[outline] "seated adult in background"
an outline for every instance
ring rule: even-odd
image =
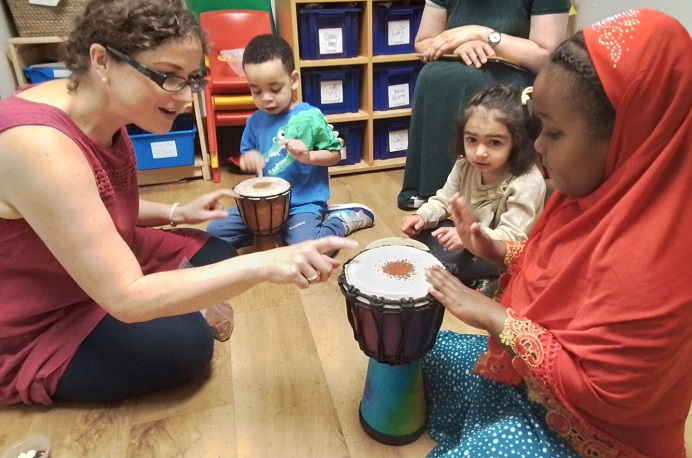
[[[467,288],[440,268],[428,272],[432,295],[461,321],[488,332],[490,337],[441,333],[422,363],[430,413],[429,433],[440,443],[436,453],[454,449],[457,456],[509,456],[518,451],[526,457],[685,457],[684,431],[692,400],[692,284],[687,273],[692,253],[688,230],[691,226],[692,122],[692,39],[681,23],[657,11],[642,8],[614,16],[585,29],[558,47],[536,77],[532,102],[544,125],[535,146],[557,187],[526,243],[506,243],[489,240],[459,198],[451,204],[459,233],[469,251],[508,268],[510,278],[500,304]]]
[[[546,60],[549,53],[566,37],[570,0],[488,0],[480,2],[470,2],[462,0],[427,0],[414,47],[427,63],[418,76],[413,97],[407,156],[402,189],[398,197],[398,207],[403,208],[417,208],[443,186],[454,164],[454,156],[449,154],[450,140],[454,138],[455,123],[471,96],[487,86],[498,83],[513,84],[522,87],[530,86],[537,71]],[[500,58],[515,63],[523,70],[502,63],[492,62],[488,58]]]
[[[98,401],[115,400],[159,390],[185,382],[206,370],[213,352],[213,332],[199,311],[228,299],[261,282],[293,283],[304,289],[313,281],[325,280],[338,263],[322,253],[357,246],[356,242],[334,237],[241,257],[229,244],[194,229],[169,231],[152,228],[167,224],[196,223],[228,216],[219,199],[233,195],[229,190],[217,190],[184,205],[165,205],[139,200],[134,152],[125,127],[130,122],[150,132],[165,133],[206,82],[198,73],[207,45],[205,34],[182,0],[91,0],[65,43],[63,60],[73,76],[23,88],[0,103],[0,403],[50,403],[56,400]],[[196,267],[179,269],[188,262]]]

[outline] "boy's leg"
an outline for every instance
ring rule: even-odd
[[[235,247],[243,247],[253,244],[254,237],[245,225],[240,214],[237,206],[234,206],[229,209],[229,216],[223,219],[210,221],[206,229],[209,234],[224,240],[230,243]]]
[[[344,229],[344,235],[347,236],[358,230],[373,227],[375,219],[373,211],[368,207],[364,205],[356,203],[343,204],[330,205],[325,218],[325,222],[336,223],[328,220],[335,219],[340,220]]]
[[[329,235],[339,235],[332,233],[324,234],[322,230],[322,216],[311,213],[300,213],[289,216],[284,226],[283,233],[283,237],[285,245],[293,245],[308,240],[312,240]]]

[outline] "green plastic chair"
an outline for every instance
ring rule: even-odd
[[[271,0],[186,0],[189,9],[199,18],[199,14],[203,12],[222,10],[256,10],[269,12],[271,19],[272,32],[276,34],[277,30],[272,10]]]

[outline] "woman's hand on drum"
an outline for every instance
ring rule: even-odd
[[[457,278],[440,266],[433,265],[426,272],[426,279],[430,285],[429,293],[458,319],[475,328],[487,330],[492,333],[497,332],[497,326],[502,327],[503,320],[506,316],[504,306],[492,299],[462,284]]]
[[[205,194],[186,204],[179,206],[175,209],[176,216],[176,220],[188,224],[195,224],[204,222],[215,219],[220,219],[228,217],[228,210],[221,204],[221,199],[225,198],[238,197],[236,193],[230,189],[221,189]]]
[[[251,173],[255,173],[258,177],[262,176],[265,165],[264,159],[262,155],[259,151],[255,150],[250,150],[241,155],[240,160],[240,169],[244,172]]]
[[[460,250],[464,248],[464,245],[455,227],[442,227],[437,229],[430,234],[436,237],[441,246],[446,250],[451,251]]]
[[[355,240],[331,236],[257,253],[253,256],[261,257],[264,262],[262,271],[267,275],[266,280],[277,284],[292,283],[301,288],[307,288],[310,284],[324,281],[329,278],[334,269],[340,266],[340,262],[325,254],[343,249],[355,250],[359,245]]]
[[[424,227],[424,222],[422,217],[414,214],[415,215],[410,215],[404,218],[402,222],[401,231],[407,235],[415,235],[419,234]]]

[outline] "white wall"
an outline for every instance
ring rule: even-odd
[[[665,13],[679,20],[692,35],[692,2],[689,0],[574,0],[578,12],[576,20],[576,29],[579,30],[591,24],[615,14],[623,12],[633,8],[653,8]]]

